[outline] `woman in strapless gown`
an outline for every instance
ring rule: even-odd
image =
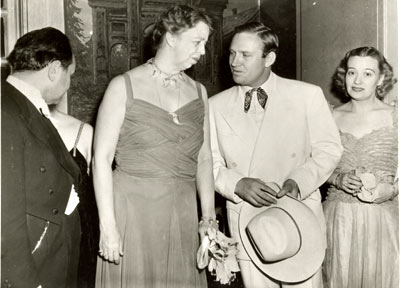
[[[81,234],[79,249],[79,263],[76,264],[77,272],[77,287],[82,288],[90,288],[94,287],[95,281],[96,264],[98,249],[99,232],[98,223],[98,216],[92,181],[89,170],[92,152],[93,127],[86,123],[82,122],[78,119],[57,110],[56,106],[49,106],[50,110],[52,122],[59,133],[66,147],[80,168],[81,173],[79,182],[74,188],[79,198],[79,203],[77,207],[80,216]]]
[[[207,95],[204,86],[190,78],[182,71],[194,65],[204,53],[210,30],[210,20],[204,13],[183,5],[177,5],[164,12],[154,26],[153,38],[157,51],[154,59],[115,78],[110,83],[100,107],[95,132],[93,168],[95,191],[99,210],[100,226],[100,254],[97,265],[96,287],[138,287],[142,288],[173,287],[207,287],[206,274],[196,268],[196,252],[199,246],[199,233],[202,238],[207,227],[215,227],[214,194],[211,153],[210,149]],[[197,195],[199,200],[202,220],[198,221]],[[116,169],[112,172],[111,165],[115,156]]]
[[[328,181],[330,185],[326,199],[323,205],[326,218],[328,243],[324,267],[325,285],[330,288],[377,288],[386,288],[399,287],[399,249],[397,161],[398,157],[397,120],[397,109],[381,101],[394,83],[392,68],[381,53],[373,47],[361,47],[349,51],[339,67],[335,76],[336,85],[344,90],[350,98],[349,102],[334,109],[333,114],[339,129],[344,150],[340,163]]]

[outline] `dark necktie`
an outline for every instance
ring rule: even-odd
[[[244,107],[244,111],[246,114],[249,110],[251,104],[252,96],[253,92],[257,91],[257,98],[259,103],[263,109],[265,109],[266,101],[267,103],[268,96],[264,90],[260,87],[258,88],[254,88],[246,92],[245,97]]]

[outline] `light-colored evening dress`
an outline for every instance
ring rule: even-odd
[[[328,244],[324,266],[324,272],[325,288],[399,288],[399,240],[398,197],[380,204],[366,203],[351,195],[331,186],[328,190],[327,198],[323,205],[327,226],[327,239]],[[393,114],[393,127],[386,127],[375,130],[359,138],[347,133],[341,133],[341,139],[344,149],[342,157],[338,167],[339,172],[348,172],[355,169],[360,169],[375,174],[383,171],[391,175],[392,183],[397,170],[398,150],[397,113],[396,110]]]
[[[175,111],[174,117],[163,109],[143,100],[135,98],[129,76],[124,74],[127,85],[127,109],[116,150],[116,168],[113,173],[113,188],[117,224],[122,238],[124,255],[119,266],[98,258],[96,280],[96,287],[119,288],[175,288],[207,287],[206,275],[196,268],[196,253],[199,245],[195,174],[196,175],[198,154],[203,142],[203,125],[205,113],[199,82],[197,86],[198,97]],[[179,120],[174,122],[173,117]]]

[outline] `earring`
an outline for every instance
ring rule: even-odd
[[[383,92],[383,85],[381,84],[379,85],[377,85],[376,88],[376,93],[379,97]]]

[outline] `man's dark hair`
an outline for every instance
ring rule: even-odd
[[[23,71],[37,71],[42,69],[47,66],[51,62],[57,60],[61,62],[62,67],[66,68],[73,62],[73,54],[69,40],[65,34],[55,28],[49,27],[31,31],[19,38],[16,43],[13,49],[7,58],[8,62],[11,67],[12,72]]]

